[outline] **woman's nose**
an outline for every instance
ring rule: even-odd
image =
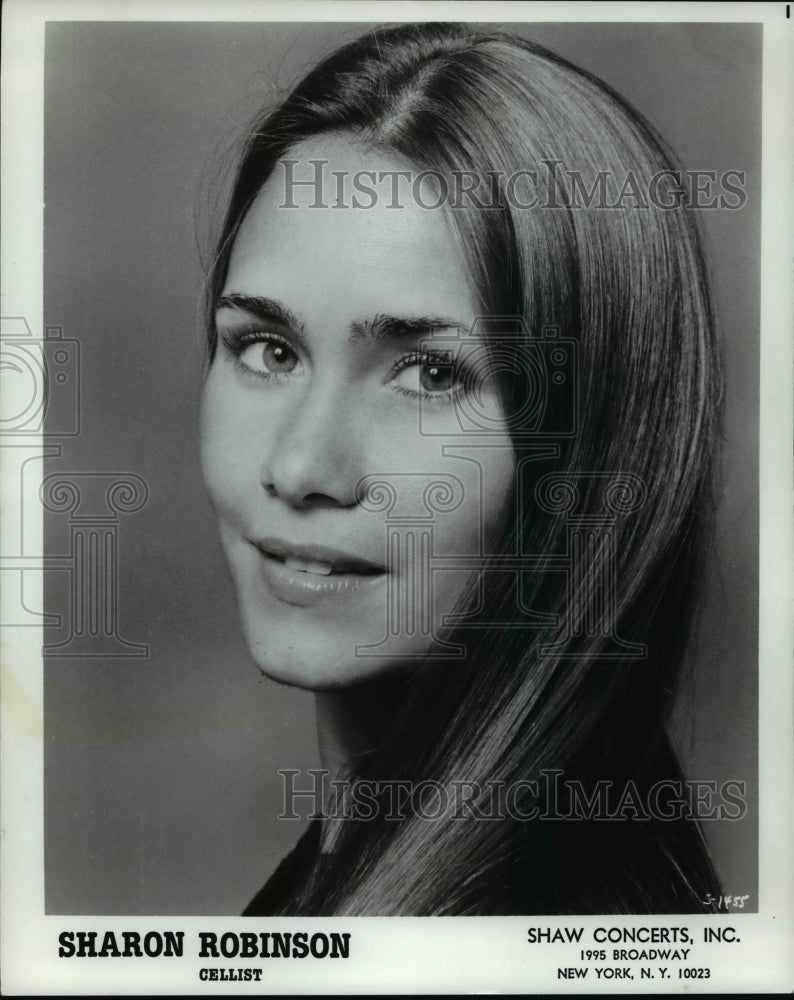
[[[350,507],[357,503],[356,486],[367,470],[362,465],[364,418],[352,399],[348,386],[336,386],[317,391],[310,386],[287,410],[275,430],[262,466],[262,485],[267,492],[294,507],[302,509],[327,506]]]

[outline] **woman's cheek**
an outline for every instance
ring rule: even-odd
[[[236,412],[235,395],[231,386],[218,370],[220,362],[216,361],[208,376],[202,397],[200,415],[200,447],[203,476],[211,500],[216,508],[225,508],[238,493],[242,470],[252,458],[246,459],[245,454],[248,450],[245,441],[246,432],[245,423]]]

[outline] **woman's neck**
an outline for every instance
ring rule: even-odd
[[[381,679],[352,687],[331,691],[317,692],[315,696],[318,743],[323,769],[327,771],[331,780],[338,776],[351,776],[359,770],[361,760],[380,745],[403,696],[405,685],[405,678]]]

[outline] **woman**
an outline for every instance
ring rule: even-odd
[[[664,732],[694,605],[708,527],[719,386],[711,307],[697,235],[673,159],[651,127],[604,85],[543,49],[505,34],[445,24],[380,29],[349,44],[312,71],[280,106],[256,123],[242,159],[210,278],[210,359],[202,410],[203,461],[252,656],[269,677],[316,691],[321,754],[330,774],[347,782],[246,913],[422,915],[705,911],[719,892],[698,827],[681,802],[681,774]],[[397,787],[407,788],[408,805],[393,802]]]

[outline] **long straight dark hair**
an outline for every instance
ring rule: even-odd
[[[468,653],[463,663],[431,659],[405,677],[393,723],[380,746],[361,759],[357,779],[471,782],[482,810],[500,783],[523,789],[515,808],[548,807],[543,772],[560,771],[590,787],[598,780],[645,790],[658,781],[682,778],[666,737],[666,725],[692,617],[712,512],[712,484],[720,386],[707,277],[692,213],[674,188],[676,160],[653,129],[605,84],[534,44],[501,32],[443,23],[380,28],[345,46],[310,72],[282,104],[255,122],[241,162],[208,284],[210,355],[215,351],[214,307],[224,285],[234,238],[248,209],[280,158],[302,140],[324,134],[345,135],[448,177],[459,170],[491,180],[499,208],[462,207],[449,213],[486,316],[519,316],[533,336],[552,325],[578,344],[575,391],[548,402],[546,420],[559,420],[558,408],[576,409],[576,432],[539,460],[522,434],[515,433],[516,491],[502,551],[570,556],[570,521],[547,501],[542,512],[533,498],[558,475],[557,499],[575,496],[575,514],[584,519],[604,516],[605,484],[620,483],[608,544],[593,542],[581,577],[552,572],[506,576],[502,588],[491,588],[479,621],[503,621],[519,608],[533,609],[523,628],[459,628]],[[717,885],[697,823],[687,820],[534,820],[386,819],[384,808],[368,822],[345,821],[331,851],[322,856],[284,912],[292,914],[444,914],[698,911]],[[630,174],[634,195],[613,206],[576,204],[562,180],[576,175],[589,191],[604,178],[619,191]],[[507,177],[532,170],[539,208],[523,210],[506,191]],[[613,628],[583,626],[604,617],[594,580],[608,578]],[[531,391],[521,375],[504,392],[508,413]],[[614,648],[614,635],[633,645]],[[646,197],[653,184],[663,197]]]

